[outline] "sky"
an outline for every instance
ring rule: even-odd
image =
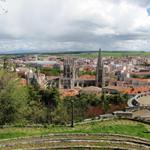
[[[101,46],[102,50],[141,50],[150,51],[150,0],[0,0],[0,53],[23,52],[41,52],[48,51],[46,52],[61,51],[75,51],[98,50]],[[9,11],[5,13],[5,9]]]

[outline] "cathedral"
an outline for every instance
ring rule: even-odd
[[[72,89],[78,87],[85,88],[83,87],[95,86],[101,88],[103,88],[104,84],[104,69],[101,51],[101,49],[99,49],[98,57],[97,61],[96,72],[96,76],[95,76],[88,78],[88,77],[83,78],[79,78],[78,74],[79,72],[79,68],[77,66],[74,58],[71,58],[69,57],[64,60],[63,71],[63,75],[59,77],[52,78],[47,80],[47,86],[60,88],[63,89]]]

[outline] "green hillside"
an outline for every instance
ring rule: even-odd
[[[43,135],[47,135],[51,133],[111,133],[129,135],[144,138],[150,140],[150,135],[149,133],[150,129],[150,125],[134,121],[128,120],[112,120],[108,121],[104,121],[100,122],[101,121],[88,123],[83,124],[79,124],[74,127],[74,128],[62,126],[50,126],[38,128],[18,128],[20,127],[8,128],[0,129],[0,139],[4,139],[20,137],[31,136]]]

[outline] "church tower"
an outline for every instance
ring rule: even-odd
[[[103,88],[104,84],[104,74],[103,63],[102,58],[101,49],[99,49],[98,59],[97,62],[96,75],[96,86],[102,88]]]
[[[64,60],[64,67],[63,78],[64,88],[66,89],[70,89],[74,87],[75,74],[75,70],[76,66],[75,68],[75,63],[74,59],[70,58],[68,58]]]

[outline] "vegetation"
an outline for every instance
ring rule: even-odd
[[[122,109],[126,106],[126,104],[128,99],[127,95],[122,95],[118,94],[114,95],[105,95],[103,98],[103,95],[89,94],[82,93],[76,96],[66,97],[65,97],[62,103],[63,105],[64,110],[62,112],[66,111],[67,116],[66,117],[68,120],[69,123],[71,119],[71,101],[75,102],[74,103],[74,120],[78,122],[79,121],[81,121],[87,118],[90,118],[95,117],[101,114],[106,113],[111,113],[115,108],[112,107],[114,106],[118,106],[120,107],[116,109]]]
[[[83,124],[79,124],[77,125],[73,128],[65,126],[50,126],[38,128],[18,128],[16,127],[12,128],[8,128],[0,129],[0,139],[4,139],[20,137],[31,136],[35,136],[39,135],[39,136],[43,135],[47,135],[51,133],[107,133],[120,134],[134,136],[143,138],[148,139],[150,140],[150,135],[148,132],[150,128],[150,125],[148,125],[134,121],[128,120],[111,120],[107,121],[103,121],[87,123]]]
[[[47,76],[59,76],[61,72],[60,69],[56,68],[42,68],[41,67],[40,72],[45,74]]]
[[[15,73],[11,73],[4,71],[0,71],[0,110],[1,108],[0,117],[0,125],[11,124],[41,124],[45,123],[50,124],[65,124],[70,123],[71,119],[72,107],[72,100],[74,107],[74,121],[78,122],[90,117],[94,117],[99,115],[105,112],[110,112],[114,110],[114,109],[111,110],[112,107],[118,105],[121,110],[121,104],[126,104],[127,99],[126,95],[118,95],[120,94],[112,95],[106,95],[104,99],[99,95],[93,94],[86,94],[82,93],[76,96],[70,97],[66,97],[60,100],[60,95],[58,90],[56,88],[52,88],[43,90],[40,89],[35,79],[32,80],[32,85],[28,86],[22,86],[20,83],[20,79]]]
[[[80,94],[80,95],[72,97],[65,97],[63,101],[63,108],[65,108],[65,109],[69,115],[67,118],[70,119],[67,121],[71,120],[70,116],[71,112],[71,101],[73,101],[74,107],[74,117],[75,115],[74,120],[77,121],[81,121],[86,118],[90,117],[92,117],[87,114],[88,109],[93,106],[93,107],[99,105],[101,105],[101,101],[100,96],[98,96],[94,94]],[[93,117],[95,116],[93,115],[92,115]]]
[[[136,51],[103,51],[102,54],[103,56],[116,57],[125,57],[128,56],[126,57],[137,56],[150,56],[150,52]],[[86,52],[84,53],[79,53],[81,54],[75,53],[77,54],[71,54],[78,57],[87,58],[96,58],[97,56],[97,52],[89,52],[91,53]]]
[[[96,75],[96,71],[80,71],[79,74],[79,76],[84,75]]]
[[[144,79],[150,79],[150,75],[138,75],[134,74],[130,76],[133,78],[137,78]]]
[[[5,124],[19,122],[24,122],[25,116],[25,115],[27,111],[28,95],[27,88],[20,85],[19,82],[19,78],[17,78],[16,74],[11,74],[4,71],[1,71],[0,74],[0,110],[0,125]]]
[[[60,96],[55,93],[57,90],[54,89],[50,90],[50,89],[42,93],[35,81],[32,82],[32,86],[22,86],[20,82],[20,78],[14,73],[9,73],[5,71],[1,70],[0,73],[0,111],[1,109],[0,116],[0,125],[11,124],[17,124],[38,123],[49,123],[49,117],[48,112],[53,112],[57,102],[57,96]],[[45,101],[45,100],[49,100],[49,106]]]

